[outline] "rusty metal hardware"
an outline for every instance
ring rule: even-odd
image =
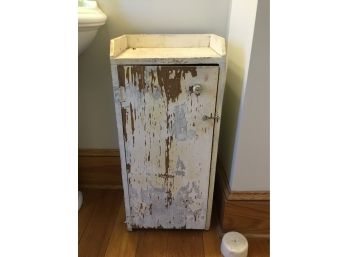
[[[217,121],[220,117],[217,115],[214,116],[210,115],[212,116],[203,115],[202,119],[204,120],[202,121],[211,120],[216,120]]]

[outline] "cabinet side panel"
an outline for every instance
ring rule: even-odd
[[[124,139],[123,132],[121,108],[120,89],[120,84],[124,83],[124,78],[118,76],[119,74],[118,70],[123,69],[123,66],[118,65],[112,61],[111,65],[111,69],[113,85],[114,100],[117,128],[119,143],[121,163],[122,177],[122,181],[124,193],[124,198],[125,208],[127,227],[130,232],[132,230],[131,223],[132,223],[131,219],[129,202],[129,198],[127,178],[126,167],[125,156]]]
[[[208,200],[207,217],[205,229],[209,229],[210,225],[212,208],[212,205],[214,189],[216,170],[218,147],[221,119],[222,104],[225,86],[226,78],[226,67],[225,62],[220,64],[218,86],[218,90],[216,98],[216,107],[215,111],[216,115],[220,117],[219,119],[215,121],[214,128],[214,132],[212,149],[211,158],[210,182],[209,187]]]

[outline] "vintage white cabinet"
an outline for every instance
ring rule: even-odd
[[[226,75],[225,55],[225,40],[221,37],[209,34],[176,35],[125,35],[111,40],[110,54],[116,115],[122,166],[122,175],[125,203],[127,230],[138,228],[209,229],[213,194],[222,102]]]

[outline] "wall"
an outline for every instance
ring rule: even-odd
[[[233,0],[231,8],[231,14],[228,41],[228,70],[223,111],[219,155],[228,177],[231,190],[236,191],[269,191],[269,0]]]
[[[218,5],[214,0],[179,0],[172,2],[161,0],[131,0],[99,0],[99,5],[108,17],[107,23],[100,29],[96,38],[89,48],[79,58],[79,148],[118,148],[112,90],[112,86],[109,59],[109,40],[126,33],[213,33],[223,36],[228,35],[227,45],[228,49],[228,74],[223,107],[221,132],[219,150],[219,156],[226,171],[232,190],[269,190],[269,49],[269,0],[234,0],[230,6],[230,0],[221,0]]]
[[[230,0],[220,0],[218,3],[213,0],[192,0],[188,1],[184,0],[169,1],[163,0],[99,0],[98,4],[108,17],[106,24],[100,29],[94,41],[91,45],[79,58],[79,68],[78,72],[79,84],[79,97],[78,101],[79,117],[79,148],[118,148],[118,140],[117,140],[110,67],[109,60],[109,40],[126,33],[214,33],[222,36],[226,36],[230,3]]]

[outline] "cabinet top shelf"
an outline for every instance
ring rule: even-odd
[[[110,41],[110,56],[111,60],[116,60],[123,61],[127,60],[132,61],[137,61],[145,59],[206,59],[214,59],[225,58],[226,53],[225,46],[225,39],[219,36],[212,34],[135,34],[131,35],[125,35],[115,38]]]

